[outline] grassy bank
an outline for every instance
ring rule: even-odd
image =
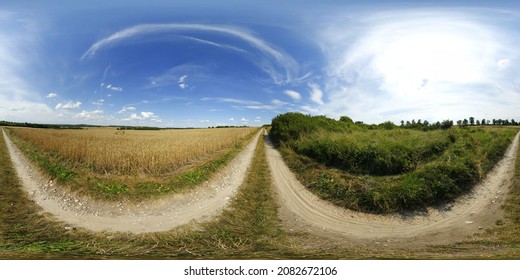
[[[66,224],[52,220],[52,217],[40,213],[40,208],[31,201],[21,189],[8,155],[4,141],[0,141],[0,181],[0,254],[0,258],[102,258],[130,258],[134,259],[177,258],[185,259],[198,258],[204,259],[221,258],[273,258],[295,256],[293,244],[287,240],[277,215],[277,206],[270,187],[270,177],[265,158],[264,146],[262,138],[258,143],[253,161],[246,178],[237,195],[230,203],[229,207],[215,221],[191,224],[168,232],[133,235],[121,233],[93,233],[78,229],[70,230]]]
[[[390,248],[372,245],[354,245],[348,240],[339,240],[286,230],[278,218],[276,200],[270,185],[271,180],[265,157],[263,139],[260,139],[247,177],[228,209],[212,221],[199,224],[195,223],[168,232],[133,235],[121,233],[93,233],[78,229],[73,230],[67,229],[67,225],[54,220],[50,216],[39,213],[41,209],[32,202],[21,189],[7,153],[4,141],[0,141],[0,226],[0,258],[5,259],[180,259],[326,259],[393,258],[401,259],[416,258],[422,259],[471,258],[520,258],[520,212],[518,208],[520,204],[520,160],[516,164],[515,179],[505,209],[507,216],[498,226],[464,242],[442,246],[429,246]]]
[[[320,197],[343,207],[369,212],[384,213],[418,209],[449,201],[466,192],[488,172],[502,156],[511,142],[517,130],[512,128],[482,127],[451,128],[446,130],[437,130],[423,131],[390,127],[369,127],[348,122],[329,119],[322,117],[314,117],[295,114],[286,114],[273,119],[272,138],[278,145],[286,162],[297,175],[300,181]]]

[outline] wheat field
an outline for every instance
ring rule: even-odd
[[[235,128],[201,129],[149,130],[117,130],[113,128],[88,128],[80,130],[66,130],[23,128],[12,128],[11,131],[18,137],[33,144],[43,151],[54,153],[64,161],[85,166],[98,174],[129,175],[164,175],[175,172],[184,167],[199,162],[223,149],[239,144],[244,138],[258,130],[257,128]]]

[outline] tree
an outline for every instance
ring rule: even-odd
[[[341,116],[339,120],[342,122],[349,123],[347,124],[352,124],[354,123],[352,119],[350,117],[346,116]]]
[[[481,123],[482,125],[486,125],[486,120],[484,119],[482,119]]]
[[[475,121],[474,117],[470,117],[469,120],[470,125],[472,125],[472,127],[475,123]]]
[[[453,121],[449,120],[445,120],[440,124],[440,128],[446,130],[452,127],[453,125]]]

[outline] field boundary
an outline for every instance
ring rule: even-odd
[[[261,130],[256,135],[246,146],[211,182],[206,182],[189,193],[179,194],[137,204],[122,201],[118,202],[97,201],[83,197],[74,196],[65,192],[51,181],[47,180],[38,170],[20,151],[11,141],[6,133],[2,130],[11,159],[24,190],[44,211],[50,213],[57,219],[69,223],[71,228],[80,227],[95,231],[123,232],[138,233],[166,231],[194,220],[204,220],[217,214],[226,207],[228,201],[232,198],[243,181],[252,158]]]
[[[303,186],[284,162],[280,154],[266,136],[266,151],[274,187],[278,193],[281,217],[289,228],[325,236],[335,235],[342,239],[347,238],[351,241],[363,243],[374,243],[382,246],[397,245],[449,243],[463,240],[472,234],[493,226],[497,220],[503,216],[500,206],[513,179],[520,132],[518,132],[504,156],[482,182],[476,185],[470,193],[459,198],[453,203],[445,205],[440,208],[428,208],[426,212],[403,214],[380,215],[363,213],[341,208],[319,198]]]

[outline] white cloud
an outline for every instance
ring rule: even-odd
[[[245,105],[261,105],[261,103],[257,101],[247,100],[238,99],[232,98],[216,97],[216,98],[205,97],[200,100],[205,101],[213,101],[225,103],[231,103]]]
[[[281,106],[286,105],[289,103],[281,101],[277,99],[273,99],[272,101],[271,99],[271,103],[276,106]]]
[[[278,108],[278,106],[268,105],[248,105],[246,106],[241,107],[244,108],[249,109],[262,110],[274,110]]]
[[[79,101],[74,102],[72,101],[68,101],[70,102],[62,103],[58,103],[55,108],[57,110],[68,110],[80,108],[80,107],[82,103]]]
[[[497,64],[499,70],[504,70],[511,66],[511,60],[509,59],[502,59],[498,61]]]
[[[58,96],[56,93],[50,92],[52,93],[50,93],[45,97],[48,98],[54,98]]]
[[[108,84],[107,86],[106,84],[106,88],[110,90],[119,92],[123,91],[123,88],[121,87],[113,86],[112,84]]]
[[[130,114],[130,116],[121,120],[125,121],[149,121],[153,122],[158,123],[162,122],[161,118],[154,113],[152,112],[141,112],[139,115],[135,113]],[[129,108],[134,108],[132,107],[126,107]]]
[[[413,10],[387,11],[346,17],[342,15],[317,29],[317,42],[321,42],[328,64],[323,81],[325,96],[323,92],[311,90],[311,98],[316,104],[299,107],[308,112],[323,114],[333,117],[344,115],[367,122],[399,121],[403,119],[426,119],[435,121],[450,118],[466,118],[477,114],[487,118],[500,116],[511,118],[517,115],[512,104],[520,102],[519,88],[511,82],[518,76],[519,67],[512,63],[520,54],[513,46],[518,45],[518,32],[499,22],[499,11],[459,9],[417,9]]]
[[[234,122],[234,118],[233,117],[229,119],[229,121]]]
[[[33,64],[39,62],[37,46],[39,42],[38,23],[29,18],[20,16],[16,13],[4,10],[0,12],[0,102],[2,110],[0,110],[0,119],[4,120],[24,122],[40,122],[44,120],[55,122],[57,118],[52,108],[41,102],[41,94],[34,88],[38,85],[31,79],[33,74],[38,75],[41,73],[32,73]]]
[[[320,105],[324,105],[323,98],[323,93],[318,84],[314,83],[309,83],[308,85],[310,89],[310,99],[314,102]]]
[[[134,111],[137,109],[134,107],[130,106],[126,107],[127,106],[123,107],[119,112],[118,110],[118,114],[122,114],[130,111]]]
[[[186,79],[187,81],[188,75],[184,75],[180,77],[178,81],[178,85],[181,89],[185,89],[189,87],[188,86],[186,82],[185,83]]]
[[[143,119],[147,119],[155,117],[155,114],[152,112],[141,112],[141,117],[142,115]]]
[[[81,57],[82,60],[88,59],[96,55],[99,50],[115,45],[127,39],[138,37],[142,38],[145,35],[151,35],[169,32],[184,31],[199,31],[219,33],[231,36],[238,38],[247,43],[257,51],[262,54],[251,61],[255,63],[267,74],[270,76],[274,83],[279,84],[286,84],[294,80],[297,75],[299,64],[290,56],[277,49],[267,42],[254,35],[249,31],[239,27],[203,24],[178,24],[172,23],[170,24],[143,24],[127,28],[112,34],[94,43],[90,47]],[[255,53],[249,51],[248,55]]]
[[[101,110],[87,111],[83,110],[83,111],[75,115],[76,118],[86,119],[88,120],[99,119],[103,118],[103,113],[105,113]]]
[[[293,90],[286,90],[283,92],[295,101],[301,100],[301,94]]]
[[[180,83],[184,83],[188,77],[188,75],[184,75],[180,77],[178,81]]]
[[[245,123],[249,122],[249,120],[244,117],[242,118],[241,118],[240,122]]]
[[[94,105],[98,106],[102,106],[104,104],[105,100],[103,99],[99,99],[91,103]]]

